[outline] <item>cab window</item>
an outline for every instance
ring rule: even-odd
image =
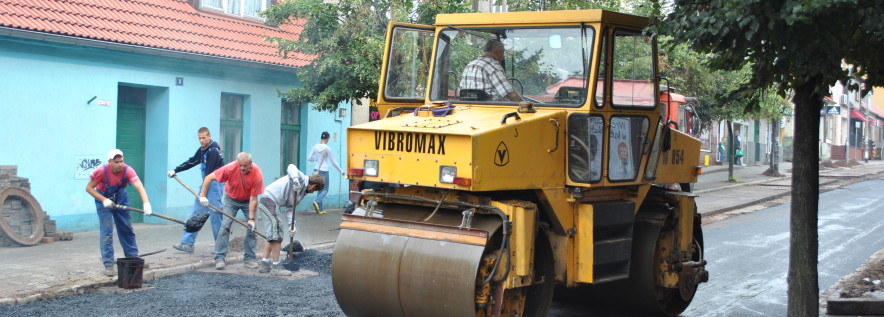
[[[586,66],[591,55],[594,36],[594,29],[588,27],[570,26],[566,27],[473,28],[447,28],[440,31],[436,52],[430,99],[434,102],[470,103],[517,104],[521,101],[528,101],[540,106],[548,105],[581,106],[586,101],[587,79]],[[514,97],[511,92],[518,93]]]
[[[432,31],[400,26],[395,26],[392,34],[391,45],[388,56],[387,71],[384,88],[384,98],[391,100],[424,100],[429,71],[429,64],[434,37]]]
[[[653,40],[636,31],[618,30],[614,32],[613,47],[611,70],[613,74],[612,101],[614,107],[630,107],[651,108],[655,106],[654,62],[653,55]]]
[[[610,119],[610,125],[608,141],[608,176],[610,181],[630,181],[636,178],[638,169],[641,162],[642,153],[646,150],[644,147],[649,145],[646,139],[649,128],[649,121],[647,117],[639,116],[615,116]]]

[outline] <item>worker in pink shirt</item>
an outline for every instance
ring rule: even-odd
[[[129,200],[125,188],[131,184],[138,192],[143,203],[144,215],[151,216],[152,210],[144,186],[134,170],[125,164],[122,150],[114,149],[108,152],[108,164],[95,169],[90,175],[90,179],[85,190],[94,198],[99,218],[100,244],[101,257],[104,267],[103,275],[113,276],[115,272],[114,267],[115,261],[113,243],[113,232],[115,223],[120,244],[126,257],[138,257],[138,250],[132,225],[129,210],[114,208],[114,205],[129,206]]]

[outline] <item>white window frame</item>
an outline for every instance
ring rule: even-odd
[[[212,5],[207,4],[208,1],[201,1],[199,5],[199,9],[218,11],[222,13],[239,17],[264,21],[264,19],[260,17],[256,14],[252,15],[246,15],[244,11],[245,9],[245,5],[248,0],[220,0],[221,7],[217,7]],[[261,4],[261,7],[259,11],[264,11],[268,9],[271,4],[272,0],[259,0]],[[230,2],[235,1],[239,2],[238,12],[230,12]]]

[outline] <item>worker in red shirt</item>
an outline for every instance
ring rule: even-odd
[[[255,219],[258,200],[257,196],[264,192],[263,178],[260,168],[252,162],[250,153],[241,152],[237,156],[236,161],[226,164],[206,176],[199,197],[200,203],[204,206],[208,206],[207,190],[212,181],[225,182],[223,200],[223,211],[235,218],[239,210],[248,216],[248,223],[250,227],[245,236],[243,265],[247,268],[258,268],[255,255],[256,239],[254,231],[255,227]],[[232,219],[226,218],[222,224],[215,245],[215,269],[222,270],[226,265],[225,258],[227,253],[231,227],[233,223]]]

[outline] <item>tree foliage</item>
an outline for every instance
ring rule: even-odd
[[[593,9],[603,9],[615,11],[622,11],[621,0],[509,0],[507,2],[509,11],[539,11],[562,10]]]
[[[312,104],[314,110],[334,111],[340,103],[355,100],[358,104],[362,98],[376,99],[377,95],[378,80],[381,67],[386,30],[390,21],[432,24],[437,13],[456,12],[467,12],[470,2],[465,0],[416,2],[404,0],[343,0],[332,3],[319,0],[289,0],[273,5],[261,14],[271,26],[298,21],[304,25],[299,38],[294,41],[278,38],[266,38],[277,45],[280,55],[286,56],[294,52],[312,57],[312,62],[296,71],[301,86],[280,93],[290,102],[298,104]]]
[[[674,41],[686,43],[691,49],[709,55],[708,66],[721,70],[740,70],[748,67],[748,78],[727,94],[730,98],[746,100],[748,109],[761,108],[766,90],[773,89],[783,98],[791,91],[796,114],[790,231],[790,253],[788,315],[793,316],[818,315],[818,276],[816,264],[818,252],[817,229],[819,183],[818,148],[819,111],[823,105],[822,97],[828,94],[828,87],[837,81],[846,82],[848,72],[841,62],[858,66],[858,75],[866,79],[866,89],[880,85],[884,68],[880,51],[884,46],[884,11],[877,8],[878,0],[768,0],[764,1],[724,0],[695,1],[691,0],[676,0],[662,22],[653,28],[654,32],[671,35]]]

